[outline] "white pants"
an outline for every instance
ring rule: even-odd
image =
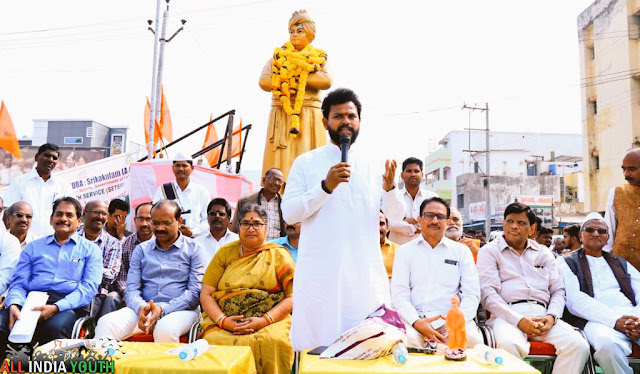
[[[632,351],[632,342],[626,335],[607,326],[596,322],[589,322],[585,325],[584,332],[595,351],[594,357],[598,364],[602,369],[604,373],[618,374],[619,373],[631,374],[633,371],[629,364],[627,357]]]
[[[426,347],[425,341],[425,337],[419,332],[410,324],[405,320],[403,318],[403,322],[405,325],[406,330],[407,342],[408,346],[415,347]],[[480,331],[473,320],[471,320],[466,324],[465,328],[467,339],[467,347],[471,348],[480,343],[484,343],[483,338]],[[438,331],[447,331],[443,324],[442,329],[438,329]]]
[[[97,325],[95,333],[95,338],[109,337],[120,340],[123,340],[135,335],[144,333],[138,327],[138,314],[128,307],[123,308],[107,314],[100,318]],[[178,343],[180,337],[188,332],[192,324],[199,319],[198,312],[194,310],[188,311],[178,311],[170,313],[158,320],[153,331],[154,341],[161,343]]]
[[[572,326],[559,319],[545,336],[531,338],[531,340],[551,344],[555,347],[557,356],[552,373],[557,374],[580,374],[589,357],[590,351],[589,343]],[[487,323],[493,330],[498,348],[503,349],[517,357],[525,358],[529,354],[530,344],[526,335],[517,326],[513,325],[502,319],[492,316]],[[511,306],[514,310],[526,317],[544,316],[548,311],[543,306],[536,304],[520,303]]]

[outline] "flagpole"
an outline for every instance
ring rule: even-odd
[[[157,103],[158,99],[156,94],[157,90],[156,86],[157,82],[159,57],[159,41],[160,37],[159,30],[154,31],[154,44],[153,65],[152,86],[149,123],[148,155],[148,159],[153,159],[154,143],[154,122],[157,115]],[[156,17],[156,27],[159,27],[160,23],[162,0],[157,0]],[[149,30],[153,30],[149,26]]]
[[[158,66],[157,73],[156,77],[157,81],[155,85],[156,102],[155,103],[155,118],[159,124],[160,136],[161,142],[162,140],[163,132],[161,119],[162,101],[163,100],[162,93],[163,62],[164,56],[164,49],[166,41],[166,29],[168,17],[169,6],[169,2],[167,0],[167,6],[163,14],[162,26],[161,33],[159,40],[159,47]]]

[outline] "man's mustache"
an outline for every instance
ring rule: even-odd
[[[351,125],[347,124],[342,124],[344,125],[339,126],[337,130],[339,132],[344,128],[348,128],[350,131],[355,132],[355,131]]]
[[[156,235],[161,234],[159,235],[168,234],[166,231],[162,230],[156,230],[155,233]]]
[[[289,229],[294,230],[295,230],[295,226],[291,225],[287,225],[286,228],[286,230],[291,230]]]

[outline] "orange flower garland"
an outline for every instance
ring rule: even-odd
[[[322,64],[326,63],[327,55],[323,50],[317,49],[310,44],[300,51],[297,51],[291,42],[287,42],[282,47],[274,49],[272,69],[272,79],[271,90],[274,96],[279,98],[287,115],[291,116],[291,136],[295,137],[300,132],[300,114],[304,99],[306,85],[309,73],[315,72],[320,70]],[[295,104],[291,106],[291,97],[292,93],[296,95]]]

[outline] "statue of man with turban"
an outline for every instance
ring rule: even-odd
[[[322,119],[320,91],[331,88],[332,81],[326,66],[326,53],[313,47],[310,43],[314,40],[316,31],[315,23],[306,10],[294,12],[289,22],[289,42],[274,51],[274,55],[264,66],[259,82],[260,87],[265,91],[273,93],[263,160],[263,172],[274,167],[282,171],[286,180],[292,163],[297,156],[310,150],[326,145],[327,141]]]

